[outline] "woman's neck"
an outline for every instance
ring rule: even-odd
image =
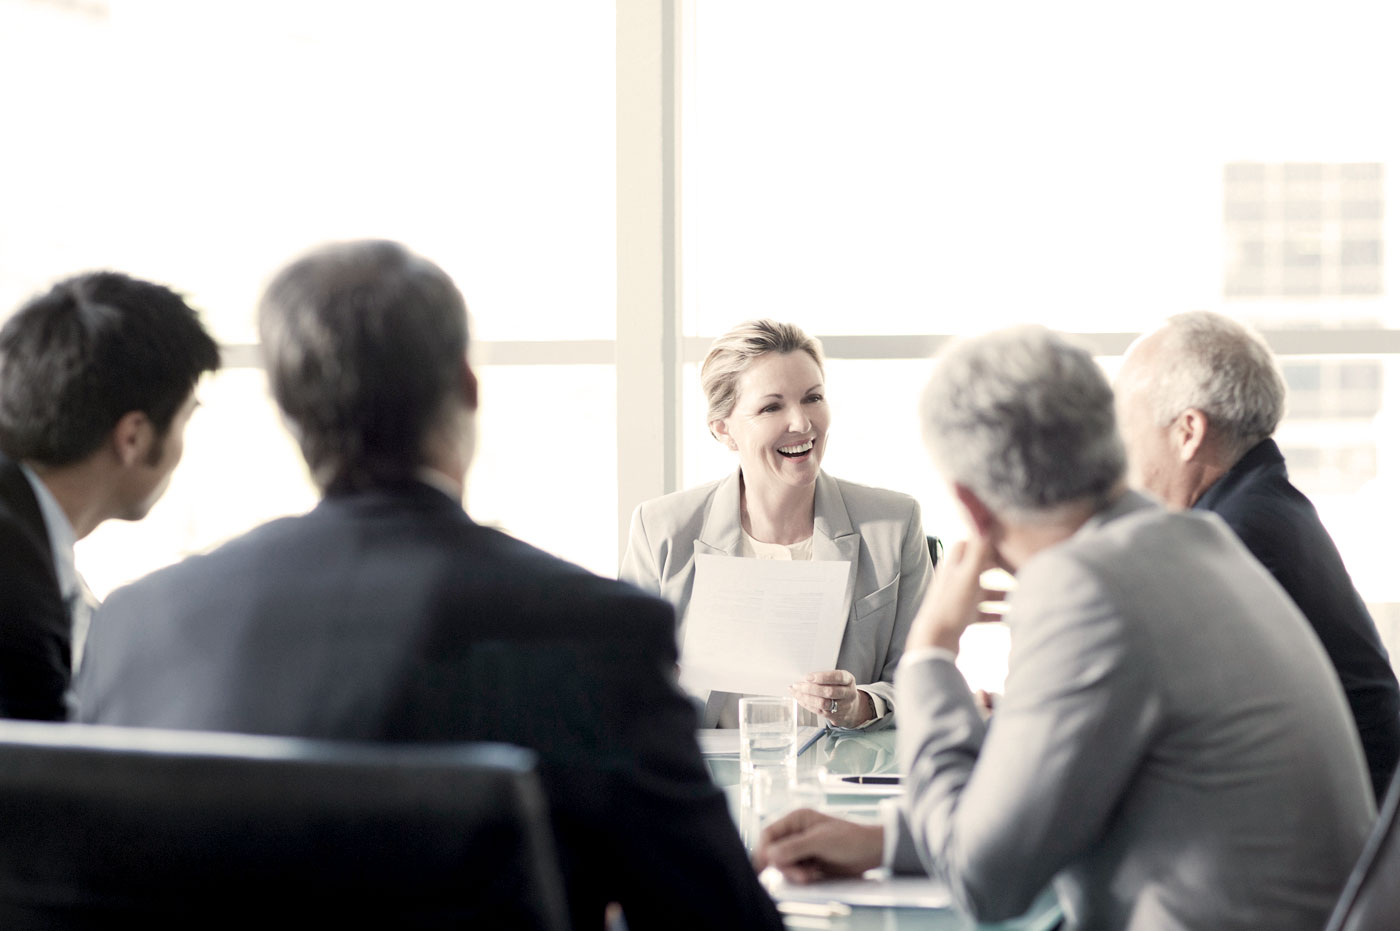
[[[806,486],[797,487],[785,485],[775,488],[763,488],[750,485],[741,474],[741,494],[740,498],[741,520],[744,531],[759,542],[788,545],[807,539],[813,535],[814,521],[815,482]]]

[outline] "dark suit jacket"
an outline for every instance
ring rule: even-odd
[[[781,928],[775,908],[754,877],[721,791],[713,785],[697,749],[695,711],[674,685],[674,623],[670,606],[627,585],[603,579],[470,520],[457,503],[426,485],[415,484],[326,499],[308,515],[271,522],[205,556],[196,556],[112,594],[94,620],[76,687],[81,720],[100,723],[397,741],[493,740],[537,749],[577,929],[599,928],[607,901],[621,901],[632,931],[668,927]]]
[[[70,681],[71,619],[60,592],[48,534],[33,490],[18,464],[0,454],[0,717],[62,721],[67,715],[65,697]]]
[[[1255,446],[1196,502],[1194,508],[1216,512],[1227,523],[1293,599],[1316,632],[1337,671],[1357,725],[1377,798],[1382,798],[1400,759],[1400,689],[1374,622],[1350,578],[1334,544],[1309,500],[1290,483],[1282,453],[1270,438]]]

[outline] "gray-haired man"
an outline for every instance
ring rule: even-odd
[[[896,684],[901,703],[898,753],[908,773],[907,822],[926,871],[946,881],[960,907],[981,920],[1015,916],[1052,878],[1071,928],[1152,929],[1314,929],[1322,925],[1375,815],[1359,745],[1325,655],[1295,607],[1228,529],[1213,517],[1164,511],[1123,486],[1124,459],[1109,386],[1092,357],[1040,327],[1007,330],[957,344],[942,355],[925,395],[922,414],[929,450],[967,516],[972,539],[952,550],[912,628]],[[999,564],[1017,575],[1009,616],[1013,643],[1004,695],[989,726],[953,662],[962,632],[979,618],[981,572]],[[823,866],[823,850],[796,849],[819,825],[812,814],[800,813],[770,829],[762,856],[803,878]]]
[[[1194,312],[1175,316],[1131,346],[1115,385],[1132,481],[1162,499],[1169,507],[1212,511],[1221,517],[1292,598],[1318,635],[1340,678],[1359,733],[1377,798],[1383,797],[1400,760],[1400,689],[1370,613],[1354,586],[1337,549],[1309,500],[1290,483],[1282,452],[1271,438],[1284,412],[1285,383],[1267,346],[1255,331],[1218,313]]]

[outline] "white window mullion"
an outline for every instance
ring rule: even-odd
[[[640,501],[677,489],[680,475],[680,422],[679,189],[679,89],[678,0],[617,0],[617,318],[616,351],[619,553],[625,544],[631,511]]]

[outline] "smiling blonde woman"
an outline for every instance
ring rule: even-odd
[[[911,622],[929,582],[932,568],[918,503],[907,495],[835,479],[820,469],[830,424],[820,343],[794,325],[758,319],[740,324],[714,342],[701,368],[711,435],[737,454],[739,469],[723,480],[644,502],[634,513],[619,577],[672,602],[683,626],[694,579],[696,552],[765,559],[833,560],[852,564],[852,584],[847,588],[846,626],[834,669],[813,671],[792,686],[793,697],[822,722],[847,729],[888,724],[894,709],[893,677]],[[702,726],[736,727],[738,694],[712,691],[707,697]]]

